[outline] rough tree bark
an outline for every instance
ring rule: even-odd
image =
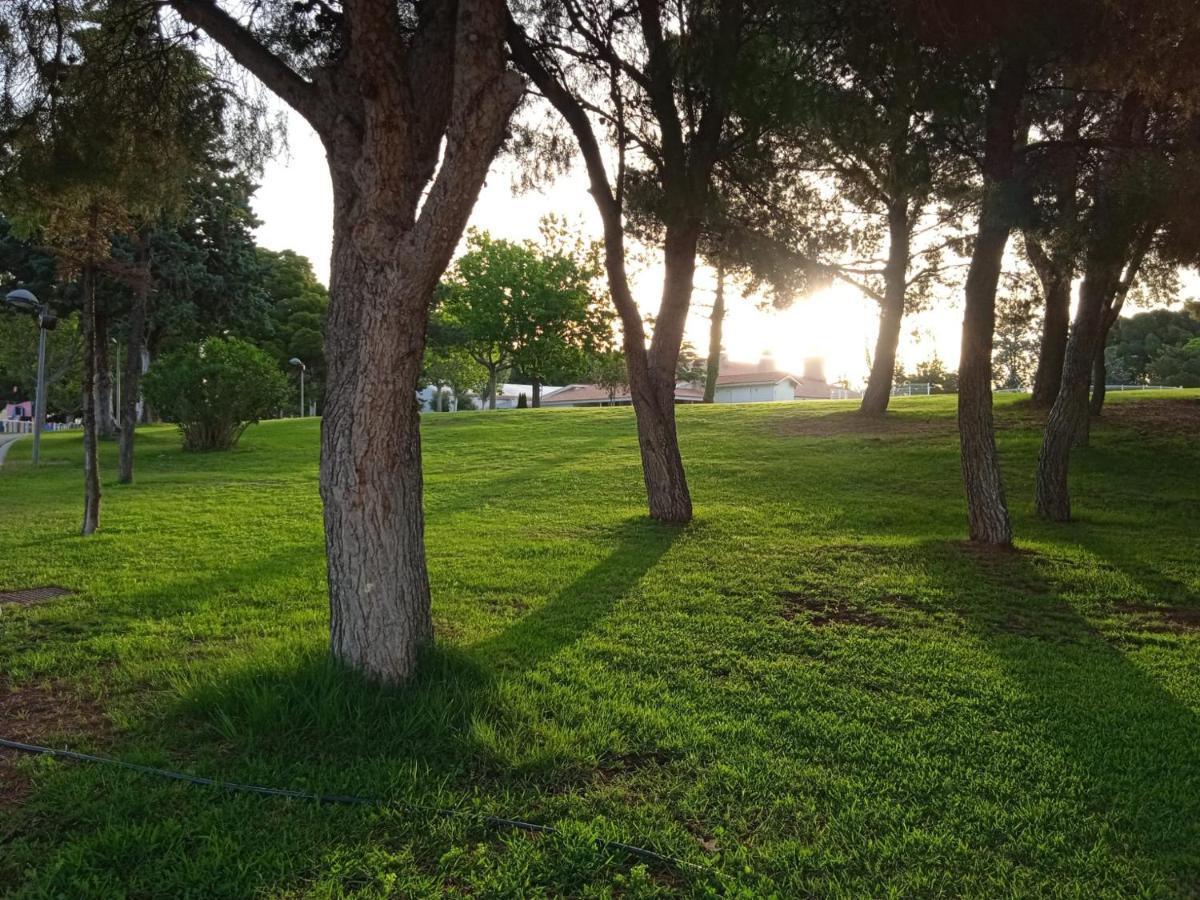
[[[1068,521],[1070,517],[1070,502],[1067,484],[1070,453],[1088,427],[1088,390],[1103,313],[1105,295],[1115,289],[1120,268],[1111,263],[1092,258],[1086,264],[1079,302],[1066,353],[1060,390],[1048,418],[1035,479],[1035,507],[1041,517],[1054,521]]]
[[[523,87],[520,77],[505,71],[503,44],[505,9],[501,0],[427,0],[415,23],[402,23],[393,0],[348,0],[343,4],[340,54],[306,79],[265,48],[254,35],[210,1],[173,0],[184,19],[201,28],[311,123],[323,142],[329,162],[334,196],[334,230],[327,337],[327,402],[322,423],[321,493],[324,503],[333,654],[338,660],[378,681],[397,683],[409,677],[432,634],[423,531],[422,486],[417,390],[431,295],[455,248]]]
[[[911,231],[907,201],[893,202],[888,207],[889,240],[888,255],[884,270],[884,293],[880,307],[880,319],[876,346],[867,386],[860,405],[860,413],[869,416],[882,416],[886,411],[890,400],[905,304],[911,239]]]
[[[1035,507],[1039,516],[1052,521],[1069,521],[1072,514],[1067,480],[1072,447],[1086,442],[1089,426],[1088,392],[1106,307],[1120,288],[1123,268],[1134,243],[1129,223],[1120,210],[1119,188],[1111,184],[1111,173],[1122,164],[1124,154],[1113,149],[1101,169],[1099,186],[1087,233],[1083,280],[1078,305],[1067,348],[1060,389],[1048,417],[1035,478]],[[1130,142],[1145,126],[1144,106],[1137,94],[1130,94],[1125,99],[1112,127],[1111,136],[1115,145]]]
[[[706,376],[703,403],[714,403],[717,382],[720,372],[723,334],[723,323],[725,316],[725,297],[724,293],[725,277],[723,260],[718,255],[716,267],[716,286],[713,309],[710,318],[710,335],[706,371]]]
[[[995,439],[992,405],[991,362],[995,316],[995,297],[1005,248],[1013,223],[1012,199],[1017,149],[1024,136],[1020,113],[1025,79],[1025,61],[1010,58],[1002,64],[987,102],[983,168],[984,186],[976,238],[966,280],[964,317],[959,372],[958,418],[961,462],[968,509],[969,536],[972,541],[997,546],[1011,546],[1012,534]]]
[[[93,534],[99,528],[101,493],[98,464],[98,433],[96,383],[97,359],[96,297],[95,293],[96,271],[94,265],[88,264],[83,267],[80,283],[83,303],[82,328],[83,332],[82,377],[84,479],[84,513],[80,534],[87,536]]]
[[[118,482],[124,484],[132,483],[134,466],[134,445],[142,369],[146,322],[151,284],[149,253],[144,241],[139,241],[138,253],[140,275],[129,316],[125,358],[123,369],[124,389],[121,395]]]
[[[1059,391],[1068,337],[1073,266],[1071,260],[1063,254],[1049,254],[1037,239],[1026,232],[1024,239],[1026,254],[1039,280],[1044,298],[1044,319],[1032,397],[1033,405],[1047,409],[1053,402]]]

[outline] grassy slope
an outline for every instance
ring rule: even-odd
[[[748,895],[1191,895],[1200,887],[1200,633],[1150,630],[1121,603],[1200,607],[1196,520],[1200,450],[1193,438],[1101,426],[1073,478],[1079,522],[1052,528],[1031,517],[1031,479],[1040,434],[1009,401],[1001,401],[1001,447],[1021,554],[984,558],[966,550],[951,399],[900,400],[885,432],[828,435],[822,417],[847,405],[799,404],[681,409],[680,427],[698,512],[687,530],[659,528],[645,518],[630,410],[578,410],[432,416],[426,419],[428,539],[439,643],[416,685],[392,693],[361,685],[327,665],[316,420],[255,426],[232,455],[183,456],[169,427],[139,433],[138,484],[106,487],[102,534],[86,541],[75,536],[80,510],[78,437],[50,435],[42,473],[28,470],[28,440],[17,444],[0,476],[1,588],[60,582],[80,594],[42,607],[0,611],[0,692],[53,691],[67,696],[42,738],[222,778],[507,814],[562,825],[564,836],[538,838],[398,808],[368,811],[231,795],[94,767],[24,761],[34,791],[21,809],[0,809],[0,893],[161,896],[415,896],[450,890],[500,896],[742,892]],[[688,877],[593,848],[593,836],[640,842],[712,868],[712,874]],[[74,697],[105,712],[108,729],[73,718]],[[114,472],[114,448],[105,446],[104,473]]]

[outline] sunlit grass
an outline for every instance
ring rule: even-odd
[[[76,537],[82,507],[78,436],[47,436],[40,472],[28,467],[28,440],[17,443],[0,475],[1,588],[61,583],[77,595],[33,608],[0,607],[0,736],[36,725],[39,740],[230,780],[388,798],[417,806],[366,810],[225,794],[101,768],[28,760],[20,764],[31,791],[22,807],[0,806],[0,892],[34,896],[322,896],[775,894],[779,896],[1184,895],[1200,886],[1200,634],[1143,608],[1200,609],[1200,450],[1193,434],[1101,424],[1072,475],[1078,522],[1050,527],[1032,517],[1032,474],[1041,431],[1011,397],[999,400],[1000,444],[1021,554],[979,555],[961,545],[965,523],[951,398],[899,400],[886,428],[845,432],[850,403],[680,409],[680,428],[698,516],[687,529],[662,528],[645,518],[632,415],[628,409],[514,411],[425,417],[429,557],[439,643],[412,686],[379,691],[329,664],[315,419],[253,426],[232,454],[183,455],[169,426],[139,431],[136,484],[115,485],[115,447],[105,446],[102,533]],[[540,838],[422,812],[429,806],[502,814],[560,826],[564,834]],[[701,876],[641,863],[593,844],[596,836],[642,844],[708,868]],[[35,691],[62,698],[45,724],[12,718]]]

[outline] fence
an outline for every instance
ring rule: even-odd
[[[1183,388],[1179,386],[1153,385],[1117,385],[1105,384],[1105,391],[1133,391],[1156,390],[1182,390]]]
[[[12,419],[0,420],[0,434],[24,434],[33,432],[33,424],[32,420]],[[48,422],[43,425],[43,432],[61,431],[80,428],[83,426],[73,423],[69,424]]]

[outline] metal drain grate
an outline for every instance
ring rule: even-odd
[[[45,586],[33,588],[7,591],[0,591],[0,604],[30,605],[71,594],[71,590],[56,586]]]

